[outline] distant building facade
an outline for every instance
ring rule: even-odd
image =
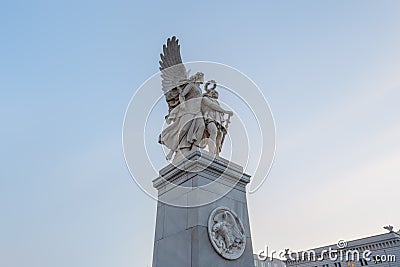
[[[257,267],[284,267],[286,266],[284,261],[277,259],[266,258],[265,260],[261,260],[259,259],[257,254],[254,254],[254,266]]]
[[[383,267],[400,267],[400,233],[391,230],[389,233],[363,238],[347,242],[343,241],[330,246],[322,247],[300,252],[296,252],[290,251],[286,256],[287,260],[285,261],[287,267],[362,267],[366,266]]]

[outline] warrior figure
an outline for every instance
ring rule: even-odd
[[[211,80],[205,84],[205,93],[203,94],[202,109],[203,116],[205,121],[208,139],[206,142],[208,144],[209,152],[217,155],[221,152],[223,139],[227,132],[227,130],[224,125],[225,121],[224,115],[232,116],[234,112],[223,109],[220,105],[218,101],[219,94],[216,90],[217,85],[215,81]],[[213,87],[209,90],[208,87],[213,82]]]

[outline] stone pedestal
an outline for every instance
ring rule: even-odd
[[[226,266],[249,267],[254,266],[245,187],[250,180],[250,176],[243,173],[243,168],[220,157],[213,158],[209,153],[201,151],[195,151],[186,155],[186,159],[182,159],[164,168],[159,172],[160,176],[152,182],[158,193],[158,200],[153,259],[153,267],[222,267]],[[239,258],[235,259],[228,259],[220,254],[213,246],[208,229],[210,214],[220,207],[230,210],[241,222],[245,247]]]

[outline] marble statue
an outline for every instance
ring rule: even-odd
[[[159,143],[166,146],[170,150],[166,159],[171,160],[178,152],[190,151],[197,148],[204,149],[207,145],[209,152],[218,155],[221,151],[224,138],[227,133],[227,129],[233,112],[222,108],[218,101],[217,83],[212,80],[207,82],[204,87],[205,93],[203,93],[201,86],[204,82],[204,74],[199,72],[189,77],[180,55],[180,47],[178,40],[175,36],[168,39],[166,44],[163,47],[163,53],[160,54],[160,68],[162,80],[162,88],[169,110],[165,118],[168,125],[162,132],[159,137]],[[207,87],[212,84],[212,89]],[[225,120],[225,115],[229,116]]]
[[[203,94],[202,105],[202,111],[206,126],[206,134],[208,138],[208,143],[209,152],[213,153],[217,155],[221,152],[222,147],[225,135],[227,134],[227,129],[230,122],[230,118],[234,113],[231,111],[226,111],[220,107],[218,100],[219,94],[216,90],[217,85],[215,81],[211,80],[205,84],[204,88],[206,92]],[[210,89],[207,87],[213,82],[213,87]],[[228,114],[228,118],[226,121],[224,114]]]

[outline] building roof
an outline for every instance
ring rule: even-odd
[[[357,239],[349,241],[346,241],[346,246],[343,248],[353,248],[360,247],[375,243],[379,243],[388,241],[399,240],[400,243],[400,233],[396,232],[389,232],[391,233],[387,233],[366,237]],[[329,245],[314,248],[310,248],[316,252],[320,252],[325,249],[327,249],[330,247],[333,249],[338,249],[338,244],[337,243]],[[304,251],[299,251],[299,253],[303,252]],[[303,250],[306,251],[308,250]]]

